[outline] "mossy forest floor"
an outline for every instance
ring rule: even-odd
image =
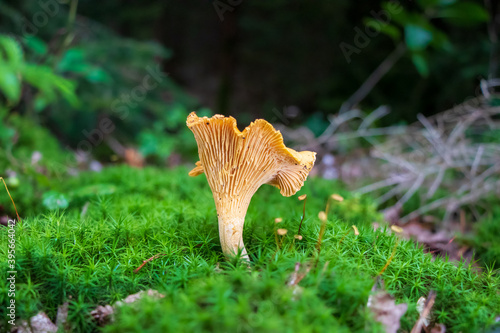
[[[471,265],[433,257],[412,241],[403,240],[386,228],[374,231],[371,222],[383,220],[368,199],[355,197],[333,183],[318,179],[310,179],[296,196],[284,199],[275,188],[264,186],[254,196],[246,218],[244,240],[251,259],[250,269],[245,263],[224,260],[219,243],[216,212],[212,196],[204,176],[189,178],[184,167],[171,171],[151,168],[139,170],[123,166],[104,169],[98,173],[84,173],[60,184],[61,192],[72,198],[67,210],[25,217],[16,227],[17,318],[26,319],[43,310],[54,322],[59,305],[69,301],[67,330],[74,332],[198,332],[205,331],[228,332],[314,332],[383,331],[367,307],[368,297],[379,273],[387,291],[396,298],[396,303],[408,303],[408,310],[401,320],[402,331],[410,331],[418,317],[416,305],[418,299],[433,290],[437,294],[430,321],[444,324],[449,332],[478,332],[492,330],[500,310],[500,276],[486,267],[479,271]],[[131,294],[151,288],[166,296],[160,299],[144,299],[132,305],[119,307],[112,323],[99,327],[89,313],[99,305],[113,304]],[[333,192],[342,195],[347,200],[332,204],[320,251],[316,247],[321,225],[317,212],[325,209],[327,199]],[[2,281],[0,295],[1,332],[10,330],[6,315],[7,285]],[[306,215],[301,232],[303,239],[294,241],[302,214],[303,202],[296,198],[307,193]],[[301,263],[300,272],[306,274],[296,288],[288,283],[297,263]],[[0,257],[7,258],[7,227],[0,229]],[[133,273],[144,261],[157,254],[165,254],[144,265],[138,272]],[[1,280],[6,281],[7,262],[2,259]],[[287,229],[288,233],[282,237],[275,234],[277,228]],[[359,236],[354,233],[352,225],[357,225]],[[279,216],[283,222],[274,223]]]

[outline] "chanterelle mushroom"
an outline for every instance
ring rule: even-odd
[[[216,115],[210,118],[197,116],[193,111],[187,118],[187,125],[194,134],[197,143],[200,160],[188,175],[195,176],[205,173],[214,198],[218,215],[220,240],[224,254],[231,256],[235,255],[241,249],[242,257],[247,257],[242,238],[244,219],[252,196],[262,184],[270,184],[280,189],[280,193],[285,196],[290,196],[296,193],[302,186],[315,162],[315,152],[306,151],[300,152],[285,147],[281,133],[265,120],[259,119],[252,123],[241,132],[238,130],[235,118]]]

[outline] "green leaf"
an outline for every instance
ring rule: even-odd
[[[457,2],[447,7],[440,9],[434,17],[447,19],[451,23],[457,25],[468,26],[479,23],[485,22],[489,20],[489,15],[487,11],[481,6],[475,3],[469,2]]]
[[[164,115],[166,129],[173,130],[177,129],[182,126],[185,126],[185,120],[187,117],[189,112],[188,111],[185,107],[185,106],[179,104],[175,104]]]
[[[40,112],[42,111],[49,105],[50,101],[47,100],[44,95],[38,94],[37,94],[34,99],[33,105],[36,112]]]
[[[86,78],[89,82],[94,83],[107,83],[112,81],[111,77],[110,76],[107,72],[100,68],[96,67],[91,67],[88,71],[86,75]]]
[[[48,102],[53,101],[56,97],[58,92],[62,95],[64,99],[68,101],[71,105],[75,107],[79,105],[79,100],[75,93],[76,87],[75,83],[55,74],[50,67],[34,65],[28,64],[23,70],[23,75],[26,81],[40,90],[40,93],[44,95],[43,98]]]
[[[327,121],[321,113],[317,112],[316,112],[307,118],[305,125],[317,136],[318,136],[325,131],[324,130],[328,127],[328,123]]]
[[[7,126],[6,120],[5,122],[4,120],[5,118],[8,114],[8,108],[5,107],[0,105],[0,143],[1,143],[3,147],[7,147],[7,145],[11,143],[11,139],[15,134],[15,130]]]
[[[89,66],[85,61],[84,56],[83,50],[77,48],[73,48],[67,50],[63,55],[61,59],[57,65],[57,72],[68,72],[81,73],[87,71]]]
[[[436,28],[432,27],[433,41],[432,39],[431,46],[435,48],[446,51],[451,52],[453,51],[453,46],[448,37],[444,32]]]
[[[433,39],[432,32],[425,28],[419,25],[409,24],[405,26],[405,39],[408,49],[412,51],[420,51],[425,49]]]
[[[75,107],[79,106],[80,102],[77,96],[75,91],[76,89],[76,85],[75,83],[71,81],[58,76],[55,76],[54,84],[57,88],[65,100],[71,104],[71,106]]]
[[[390,24],[385,23],[385,24],[375,19],[371,18],[366,18],[364,22],[366,26],[370,26],[377,27],[380,32],[388,36],[392,39],[396,41],[399,41],[401,37],[401,33],[399,29],[395,26]]]
[[[31,36],[29,37],[25,37],[24,40],[26,47],[33,51],[36,55],[44,55],[46,54],[48,49],[47,45],[44,41],[39,38],[35,36]]]
[[[420,75],[426,78],[429,74],[429,69],[427,60],[422,54],[418,53],[414,53],[411,57],[412,61]]]
[[[168,157],[172,152],[174,148],[175,142],[172,138],[162,133],[157,133],[149,131],[144,131],[139,134],[139,150],[145,157],[156,155],[162,158]]]
[[[0,63],[0,90],[4,95],[10,102],[16,102],[19,100],[21,92],[21,83],[15,70],[10,66],[4,63]]]
[[[4,36],[0,36],[0,46],[1,50],[0,54],[3,59],[10,64],[10,66],[17,68],[23,61],[23,54],[22,50],[17,41],[11,38]]]
[[[42,202],[43,206],[50,210],[62,209],[66,209],[69,205],[69,200],[65,195],[55,191],[48,191],[43,194],[42,198]]]

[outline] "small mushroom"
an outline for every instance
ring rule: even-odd
[[[195,176],[205,173],[213,194],[218,216],[220,240],[224,254],[232,257],[240,251],[243,258],[248,258],[243,242],[242,234],[245,216],[252,197],[259,187],[263,184],[268,184],[279,188],[282,195],[287,197],[296,193],[302,186],[314,164],[316,152],[307,151],[299,152],[285,147],[281,133],[265,120],[259,119],[253,122],[241,132],[238,130],[235,118],[216,115],[210,118],[206,117],[198,117],[193,111],[187,118],[187,126],[194,134],[197,143],[200,160],[188,175]]]

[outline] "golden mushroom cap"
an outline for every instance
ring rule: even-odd
[[[196,176],[204,172],[214,195],[221,193],[236,195],[253,194],[261,185],[267,183],[280,189],[280,193],[285,196],[290,196],[296,193],[302,186],[314,164],[316,153],[308,151],[298,152],[285,146],[280,132],[274,129],[272,125],[263,119],[258,119],[245,128],[241,133],[237,127],[236,120],[232,117],[225,117],[221,115],[215,115],[211,118],[205,117],[198,117],[194,111],[188,117],[186,123],[194,134],[197,142],[200,160],[189,174],[191,176]]]

